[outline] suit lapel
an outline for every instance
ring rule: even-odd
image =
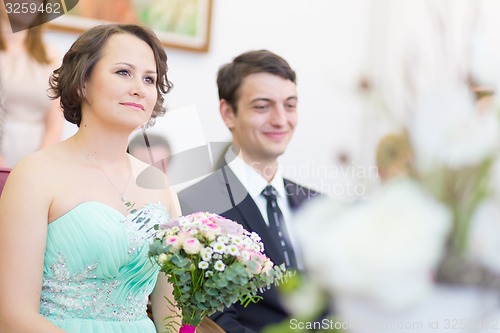
[[[299,185],[289,180],[284,179],[285,190],[287,195],[288,201],[290,205],[292,211],[297,211],[301,206],[303,204],[307,201],[319,195],[320,194],[309,189]]]
[[[296,184],[288,180],[284,179],[284,181],[285,189],[289,205],[290,205],[292,211],[294,211],[300,206],[301,202],[300,197],[296,194],[298,193]]]

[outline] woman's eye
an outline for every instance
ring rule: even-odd
[[[131,73],[127,70],[118,70],[116,73],[120,75],[125,75],[129,76],[130,74]]]
[[[145,77],[145,81],[149,84],[155,84],[155,79],[152,77]]]

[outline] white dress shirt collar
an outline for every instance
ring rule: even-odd
[[[225,160],[231,170],[246,189],[254,201],[258,197],[259,197],[267,185],[271,185],[276,189],[279,198],[286,199],[286,193],[283,178],[281,167],[279,165],[275,174],[271,182],[269,184],[266,179],[242,159],[241,156],[235,154],[232,144],[228,149],[225,156]]]

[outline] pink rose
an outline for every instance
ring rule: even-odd
[[[190,237],[190,238],[185,238],[182,244],[183,248],[187,254],[195,254],[199,253],[202,248],[202,246],[198,240],[198,239]]]
[[[212,222],[208,221],[204,223],[203,223],[200,229],[203,235],[209,239],[211,241],[212,241],[219,235],[221,230],[219,226]]]
[[[181,241],[180,243],[179,237],[175,236],[171,236],[166,238],[166,246],[171,245],[174,250],[179,250],[181,246]]]

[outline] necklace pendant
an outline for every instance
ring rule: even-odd
[[[127,200],[127,199],[124,193],[122,193],[120,197],[122,202],[126,202]]]

